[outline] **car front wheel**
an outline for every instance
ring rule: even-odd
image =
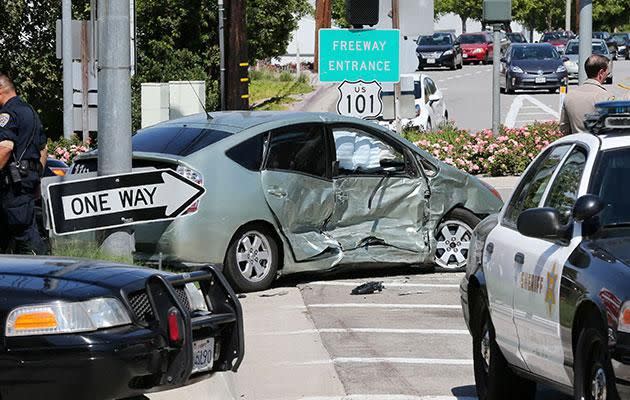
[[[237,292],[250,292],[268,289],[274,280],[278,269],[279,261],[278,245],[268,230],[262,227],[254,227],[241,230],[235,236],[227,251],[225,263],[225,274]]]
[[[443,271],[451,271],[456,272],[465,270],[472,233],[474,228],[481,220],[469,211],[459,209],[455,209],[445,217],[443,221],[438,227],[435,233],[436,245],[434,257],[434,262],[438,270]]]
[[[580,333],[576,350],[575,379],[574,398],[582,400],[618,400],[619,397],[616,391],[615,379],[607,347],[607,339],[601,330],[591,327],[587,327]]]

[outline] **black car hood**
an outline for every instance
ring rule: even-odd
[[[551,59],[549,60],[511,60],[511,66],[517,66],[526,71],[536,71],[540,70],[544,72],[555,72],[558,67],[563,64],[561,59]]]
[[[627,265],[630,265],[630,236],[619,236],[615,235],[614,237],[597,238],[592,241],[593,245],[602,250],[603,253],[608,255],[613,258],[622,262]],[[628,234],[628,230],[625,231],[626,235]]]
[[[451,49],[454,47],[451,45],[443,45],[439,46],[433,45],[418,45],[417,47],[417,51],[422,52],[443,52],[447,50]]]

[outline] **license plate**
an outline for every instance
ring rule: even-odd
[[[428,58],[427,61],[428,64],[435,64],[436,60],[433,58]]]
[[[535,79],[535,83],[539,84],[543,84],[546,83],[546,78],[544,77],[536,77]]]
[[[463,58],[468,58],[468,54],[463,54]]]
[[[214,338],[209,338],[207,339],[199,340],[193,342],[193,364],[192,373],[194,373],[211,370],[214,359]]]

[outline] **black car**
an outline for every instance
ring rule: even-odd
[[[501,59],[500,78],[500,83],[501,91],[509,94],[519,89],[531,90],[544,89],[552,93],[559,89],[560,86],[568,84],[568,77],[567,70],[563,63],[565,61],[551,44],[542,43],[540,44],[512,44],[506,52],[506,56]]]
[[[613,56],[613,60],[617,60],[618,52],[618,47],[617,43],[613,38],[609,32],[608,32],[602,31],[604,32],[593,32],[591,36],[595,39],[601,39],[605,41],[608,47],[610,52]]]
[[[418,69],[421,70],[427,67],[448,67],[453,70],[462,68],[463,62],[462,49],[454,34],[447,32],[437,32],[432,35],[420,36],[417,41],[417,47],[416,52],[419,62]]]
[[[243,356],[243,331],[241,307],[236,297],[220,272],[209,266],[195,272],[179,275],[143,268],[97,261],[64,258],[3,256],[0,260],[0,315],[3,333],[0,351],[0,395],[2,399],[92,400],[121,399],[183,386],[209,378],[217,371],[237,371]]]
[[[461,300],[465,319],[472,336],[474,372],[479,399],[488,400],[509,399],[534,400],[537,384],[548,385],[577,399],[594,400],[630,400],[630,202],[627,192],[630,181],[630,101],[598,103],[599,113],[590,115],[585,123],[591,132],[569,135],[550,144],[527,168],[510,199],[499,214],[488,217],[477,226],[470,243],[467,270],[460,286]]]
[[[525,37],[522,33],[518,32],[510,32],[505,34],[511,43],[528,43],[527,39]]]
[[[612,34],[611,38],[615,43],[617,47],[617,56],[625,58],[626,60],[630,60],[630,33],[626,32],[620,32]]]

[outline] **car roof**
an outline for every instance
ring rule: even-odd
[[[554,47],[549,43],[514,43],[510,46],[515,47]]]

